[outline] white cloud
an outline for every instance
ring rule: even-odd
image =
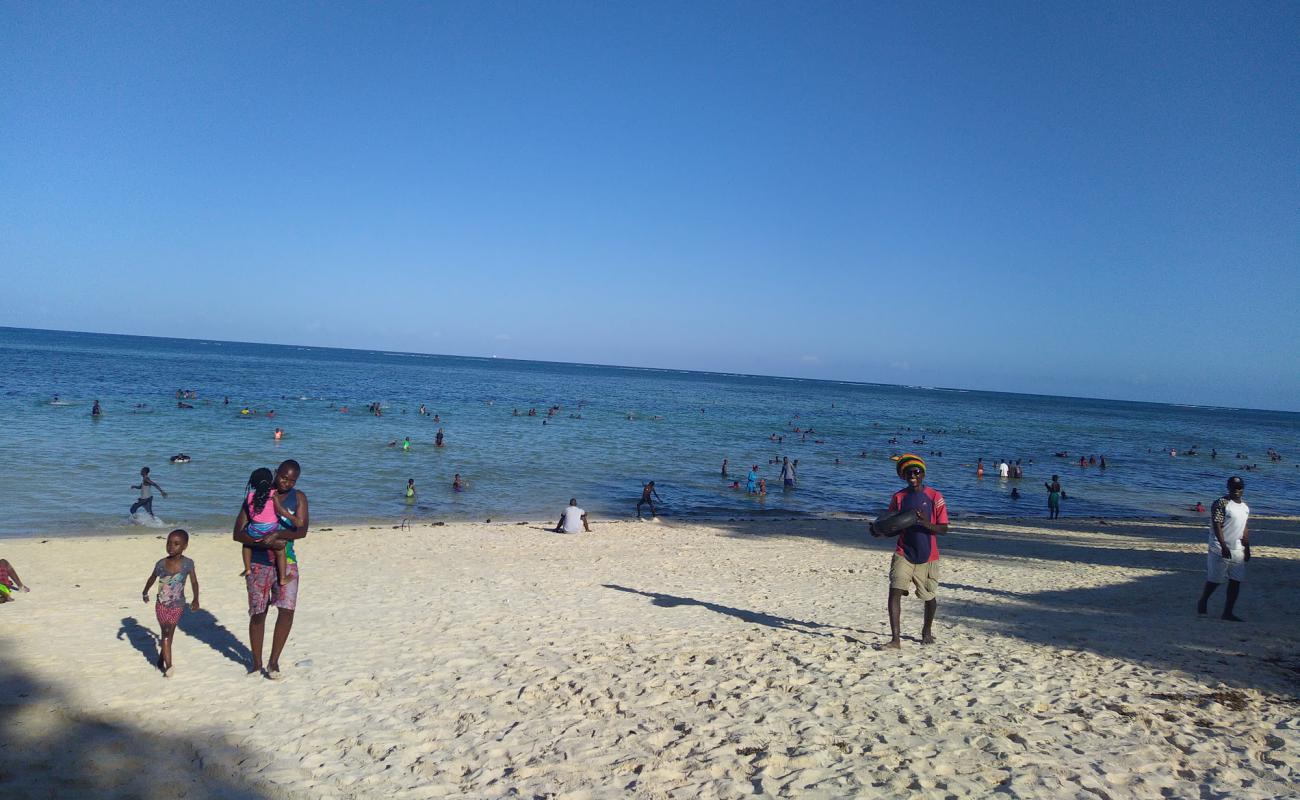
[[[500,341],[508,341],[512,338],[510,334],[504,333],[499,333],[495,335],[494,339]]]

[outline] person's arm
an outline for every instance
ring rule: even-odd
[[[190,576],[193,593],[193,598],[191,604],[191,610],[196,611],[200,610],[199,590],[200,592],[196,569],[192,565],[190,572]]]
[[[925,519],[918,508],[917,514],[921,524],[932,534],[943,535],[948,533],[949,521],[945,502],[941,495],[936,493],[932,498],[932,519]]]
[[[158,484],[150,478],[144,478],[145,482],[149,485],[157,489],[164,498],[168,497],[167,496],[167,492]]]
[[[1222,525],[1226,518],[1223,499],[1221,498],[1214,502],[1211,508],[1211,521],[1212,531],[1221,549],[1221,556],[1226,559],[1231,559],[1231,553],[1222,534]]]
[[[289,520],[295,527],[299,527],[305,524],[305,517],[301,512],[302,505],[299,512],[291,512],[281,504],[280,498],[277,494],[272,497],[274,508],[278,516]]]
[[[652,490],[652,491],[656,499],[660,500],[660,502],[662,502],[662,498],[658,495],[657,489]]]
[[[1248,525],[1243,529],[1242,539],[1242,543],[1244,550],[1244,560],[1248,561],[1251,557],[1251,550],[1249,540],[1249,528]]]
[[[294,518],[295,530],[281,529],[272,534],[281,544],[287,541],[305,538],[308,532],[309,522],[309,508],[307,496],[302,491],[297,491],[297,512]]]
[[[154,572],[151,573],[142,591],[142,598],[145,603],[148,603],[148,595],[149,591],[156,579],[156,567]]]

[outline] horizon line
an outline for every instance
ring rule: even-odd
[[[230,344],[281,347],[305,347],[315,349],[354,352],[456,358],[552,365],[568,365],[615,369],[678,372],[701,375],[806,381],[929,391],[977,392],[1015,396],[1126,403],[1191,408],[1208,410],[1251,411],[1300,415],[1300,411],[1257,407],[1234,407],[1133,399],[1048,394],[990,389],[976,389],[967,387],[921,386],[835,378],[811,378],[772,374],[729,372],[668,367],[655,367],[570,361],[560,361],[509,357],[449,354],[383,349],[233,340],[213,338],[194,338],[94,331],[19,327],[0,325],[0,330],[29,331],[96,335],[195,342],[209,341]]]

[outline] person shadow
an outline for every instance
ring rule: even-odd
[[[218,621],[212,613],[205,609],[194,611],[186,609],[177,628],[183,633],[206,645],[224,657],[244,667],[251,663],[252,655],[247,646],[232,632]],[[152,666],[156,664],[159,652],[160,637],[157,632],[141,623],[134,617],[123,617],[116,639],[128,641]]]
[[[615,584],[602,584],[603,588],[649,597],[652,605],[665,608],[671,608],[683,606],[696,606],[749,623],[816,636],[833,637],[837,635],[829,631],[838,630],[870,635],[870,631],[848,627],[778,616],[763,612],[733,607],[694,598],[639,590]],[[854,638],[844,635],[846,639]]]
[[[119,641],[125,639],[144,657],[151,667],[156,665],[160,652],[160,635],[153,630],[142,625],[134,616],[123,618],[116,637]]]

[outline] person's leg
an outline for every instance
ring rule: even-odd
[[[263,668],[262,658],[266,617],[266,610],[258,614],[251,615],[249,623],[249,639],[252,658],[251,673],[259,673]]]
[[[1230,621],[1243,621],[1232,613],[1238,598],[1241,586],[1241,582],[1237,580],[1228,579],[1227,594],[1224,610],[1222,615],[1222,619]]]
[[[175,629],[175,625],[161,625],[161,642],[160,667],[165,674],[172,668],[172,645]]]
[[[639,520],[641,517],[641,508],[644,502],[644,501],[639,500],[636,505],[636,515]]]
[[[1203,590],[1197,605],[1197,611],[1198,615],[1206,615],[1208,611],[1207,606],[1208,601],[1211,596],[1218,587],[1219,583],[1207,581],[1204,585]]]
[[[140,507],[142,503],[138,498],[132,505],[130,509],[129,514],[134,515]]]
[[[277,616],[273,634],[272,648],[267,668],[268,674],[280,672],[279,659],[291,631],[295,612],[289,609],[279,608],[277,612]]]
[[[151,517],[155,516],[152,510],[152,504],[153,496],[145,499],[142,504],[144,509],[148,512]]]
[[[904,591],[890,587],[887,605],[891,637],[890,642],[884,645],[884,649],[901,649],[901,598]]]
[[[937,610],[937,598],[931,598],[924,603],[924,619],[921,640],[923,644],[931,644],[935,641],[932,632],[932,626]]]

